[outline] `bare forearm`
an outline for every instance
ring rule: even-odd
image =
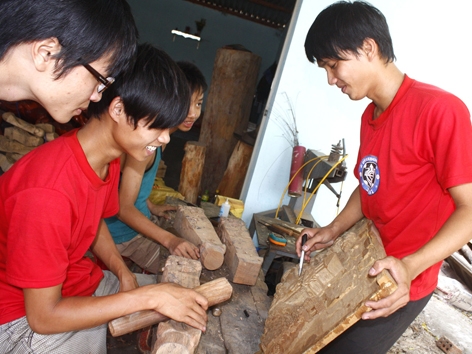
[[[85,329],[90,328],[104,324],[115,318],[141,310],[150,308],[149,299],[141,292],[137,291],[123,292],[109,296],[89,297],[74,297],[62,298],[48,311],[44,311],[40,313],[26,307],[28,321],[33,330],[41,334],[51,334]],[[25,296],[26,304],[28,304],[28,300]]]
[[[357,187],[352,193],[348,202],[345,207],[341,212],[327,227],[332,228],[338,236],[347,230],[351,227],[364,216],[362,212],[361,205],[359,187]]]
[[[124,262],[110,234],[105,222],[101,220],[97,235],[92,246],[92,252],[105,264],[107,268],[121,280],[125,274],[131,273]]]
[[[167,248],[168,248],[168,244],[175,236],[169,232],[161,228],[155,224],[142,213],[134,206],[129,208],[121,210],[118,216],[119,219],[133,229],[138,233],[152,239]]]

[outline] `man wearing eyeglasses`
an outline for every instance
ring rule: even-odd
[[[90,101],[99,101],[103,91],[113,83],[113,75],[117,75],[133,63],[137,41],[137,31],[130,8],[125,0],[69,0],[65,1],[49,0],[2,0],[0,6],[0,99],[8,101],[33,100],[42,105],[58,123],[65,123],[86,109]]]
[[[154,310],[166,317],[188,324],[204,331],[206,326],[208,301],[196,291],[168,283],[154,284],[156,279],[154,275],[134,274],[128,269],[116,247],[103,219],[118,213],[118,184],[120,176],[120,155],[125,154],[139,162],[146,161],[161,146],[169,142],[169,128],[183,123],[189,110],[190,94],[187,80],[175,62],[164,52],[147,44],[141,44],[138,48],[136,62],[129,74],[117,76],[116,81],[106,92],[85,126],[67,133],[58,138],[31,151],[0,177],[0,353],[24,353],[47,354],[80,353],[106,354],[106,322],[137,311]],[[90,249],[110,269],[104,272],[84,254]]]

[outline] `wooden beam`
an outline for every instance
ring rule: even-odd
[[[251,237],[243,221],[237,218],[221,218],[221,221],[219,222],[217,232],[221,240],[226,246],[226,252],[224,257],[225,263],[228,267],[230,271],[230,280],[235,283],[249,285],[255,285],[261,268],[263,259],[257,253]]]

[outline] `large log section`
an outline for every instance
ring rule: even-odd
[[[191,242],[199,248],[200,252],[200,261],[205,268],[209,270],[214,270],[219,268],[223,264],[226,247],[221,241],[216,233],[213,226],[204,213],[203,209],[197,207],[183,206],[178,206],[174,222],[174,228],[181,237]]]
[[[320,253],[304,266],[302,275],[298,277],[298,266],[286,272],[277,288],[261,340],[261,349],[263,353],[278,354],[288,354],[315,353],[360,319],[361,314],[369,310],[363,303],[368,299],[378,300],[390,294],[396,289],[396,285],[389,273],[385,271],[376,277],[369,277],[368,272],[375,261],[385,257],[385,252],[376,229],[370,221],[363,219],[337,239],[333,246]]]
[[[256,87],[261,58],[251,52],[226,48],[220,48],[217,52],[214,64],[212,78],[207,100],[204,118],[202,124],[199,141],[207,145],[204,171],[203,172],[201,190],[215,191],[224,174],[230,156],[237,142],[233,133],[241,134],[246,129],[249,119],[251,106]]]

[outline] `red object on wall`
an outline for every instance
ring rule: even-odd
[[[289,186],[288,193],[289,197],[297,197],[301,196],[303,183],[303,169],[298,171],[303,164],[304,160],[304,156],[306,151],[306,148],[302,146],[294,146],[292,153],[292,160],[290,174],[290,180],[292,180]]]

